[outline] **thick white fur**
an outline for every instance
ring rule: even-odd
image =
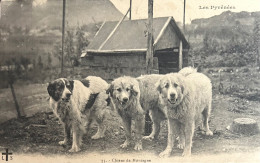
[[[164,106],[161,105],[159,101],[159,93],[157,90],[157,89],[154,84],[160,80],[164,75],[154,74],[150,74],[152,75],[144,75],[137,78],[136,78],[139,84],[140,94],[140,103],[142,107],[145,112],[149,110],[149,112],[151,119],[153,123],[152,129],[152,133],[148,136],[144,136],[143,139],[149,140],[158,139],[158,137],[160,130],[160,122],[166,119],[165,114],[163,108]]]
[[[191,155],[192,138],[194,133],[195,126],[195,122],[198,122],[202,115],[203,119],[203,124],[205,128],[205,135],[212,135],[213,133],[209,130],[208,121],[210,114],[211,110],[212,94],[212,87],[210,79],[201,73],[197,73],[190,68],[189,68],[182,72],[186,73],[174,73],[165,75],[156,85],[161,93],[160,94],[160,103],[165,106],[167,118],[168,118],[168,140],[166,149],[159,155],[162,157],[167,157],[171,154],[174,142],[176,136],[180,135],[181,144],[184,149],[183,156],[187,156]],[[174,99],[170,94],[175,94]],[[182,74],[188,74],[186,77]]]
[[[104,80],[99,77],[91,76],[85,78],[90,81],[90,87],[85,87],[79,80],[74,80],[74,88],[72,93],[66,86],[61,97],[65,97],[66,93],[70,92],[72,94],[69,102],[63,102],[62,100],[54,101],[50,96],[50,105],[54,112],[60,120],[60,121],[64,123],[65,136],[64,141],[59,142],[60,145],[67,144],[69,136],[71,131],[73,140],[71,149],[68,151],[73,152],[80,151],[80,147],[82,138],[82,136],[86,131],[86,127],[90,127],[89,126],[93,119],[98,123],[98,130],[96,134],[91,139],[96,139],[104,137],[105,128],[102,122],[105,117],[107,109],[106,110],[107,104],[105,100],[109,97],[108,96],[105,91],[107,89],[108,85]],[[99,93],[93,105],[90,109],[85,110],[86,103],[87,103],[91,94],[95,94]]]
[[[144,119],[143,117],[144,115],[144,111],[143,111],[139,101],[140,99],[140,91],[137,80],[135,78],[129,77],[119,77],[112,82],[109,89],[110,95],[115,108],[122,119],[123,124],[125,129],[125,134],[126,138],[125,142],[121,145],[120,146],[121,148],[125,148],[130,145],[131,135],[131,124],[132,120],[135,121],[136,132],[135,135],[135,145],[134,149],[137,150],[141,150],[142,148],[142,139]],[[127,102],[123,103],[123,98],[127,98],[128,100]]]
[[[91,93],[95,94],[93,93],[98,93],[107,89],[108,87],[108,83],[106,81],[99,77],[93,76],[89,76],[85,79],[89,80],[90,84],[89,82],[90,87],[89,88],[91,92]]]
[[[153,139],[158,136],[160,128],[160,123],[165,117],[163,113],[160,109],[159,102],[158,103],[159,98],[159,94],[156,89],[154,85],[163,75],[152,74],[154,75],[145,75],[137,78],[129,77],[121,77],[114,80],[111,84],[111,89],[113,89],[113,93],[111,94],[112,100],[117,110],[123,121],[125,129],[126,137],[126,141],[120,146],[123,148],[127,147],[130,143],[131,135],[131,119],[135,120],[135,127],[136,131],[135,136],[135,145],[134,150],[142,150],[142,136],[144,128],[144,116],[147,110],[150,110],[150,114],[153,122],[153,132],[148,136],[143,138],[148,139]],[[123,89],[127,87],[132,87],[133,91],[137,95],[133,95],[132,91],[128,92]],[[130,100],[124,105],[122,105],[122,98],[127,98]],[[120,92],[116,90],[121,87],[122,89]]]
[[[186,67],[182,69],[177,73],[183,74],[181,75],[187,76],[193,73],[197,73],[197,69],[192,67]]]

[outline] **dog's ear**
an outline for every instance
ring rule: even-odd
[[[70,85],[69,83],[69,88],[68,88],[72,94],[74,87],[74,81],[72,80],[69,81]]]
[[[135,84],[131,85],[131,91],[132,95],[137,96],[140,91],[139,86]]]
[[[156,89],[161,95],[162,89],[160,85],[161,80],[158,80],[155,84]]]
[[[54,97],[55,93],[55,86],[53,82],[49,82],[51,83],[48,83],[47,89],[48,93],[51,97]]]
[[[177,76],[179,83],[179,85],[181,89],[182,94],[186,93],[185,92],[185,77],[181,76]]]
[[[181,87],[182,95],[184,92],[184,86],[183,85],[179,86]]]
[[[111,97],[113,97],[113,84],[110,84],[107,90],[106,91],[107,94],[110,94]]]

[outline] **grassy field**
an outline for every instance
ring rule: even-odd
[[[39,154],[46,158],[52,158],[52,156],[59,156],[62,158],[71,158],[81,156],[90,156],[94,153],[103,156],[96,159],[101,161],[102,157],[119,157],[126,155],[130,158],[138,157],[149,158],[155,161],[159,159],[157,156],[166,147],[167,139],[167,131],[166,122],[163,122],[159,140],[154,142],[144,141],[143,146],[144,150],[140,152],[133,151],[133,145],[126,149],[120,149],[120,144],[124,143],[124,132],[122,128],[121,120],[115,112],[111,110],[111,113],[107,122],[108,129],[105,134],[105,138],[98,140],[91,140],[90,138],[97,129],[94,124],[91,130],[84,137],[83,142],[82,151],[77,154],[68,154],[69,146],[59,146],[58,142],[63,139],[63,133],[62,128],[57,119],[48,108],[46,85],[38,85],[15,86],[19,103],[24,109],[28,117],[23,119],[17,119],[7,120],[16,116],[11,94],[9,89],[0,90],[0,121],[5,123],[0,124],[0,148],[9,148],[14,153],[27,156],[34,154]],[[232,123],[233,119],[241,117],[251,118],[260,123],[260,110],[259,91],[260,85],[259,80],[260,74],[258,68],[243,67],[241,68],[228,68],[222,67],[221,70],[216,68],[203,70],[204,73],[211,78],[213,85],[213,107],[210,124],[210,128],[214,133],[213,137],[203,136],[197,131],[193,139],[193,145],[192,149],[193,159],[189,160],[183,160],[180,158],[182,151],[178,149],[174,149],[170,161],[191,161],[203,159],[202,161],[221,161],[225,162],[248,161],[260,161],[259,155],[260,151],[260,134],[249,136],[238,135],[230,132],[226,128]],[[36,127],[31,124],[37,124],[44,125],[44,127]]]

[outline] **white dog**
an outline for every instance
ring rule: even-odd
[[[97,121],[98,126],[98,130],[96,134],[91,139],[96,139],[104,137],[105,127],[103,123],[107,113],[107,108],[109,105],[110,99],[106,91],[108,86],[107,82],[99,77],[90,76],[82,80],[69,80],[65,78],[60,78],[49,83],[47,89],[50,96],[50,106],[55,114],[64,125],[64,130],[65,136],[64,141],[59,142],[60,145],[67,144],[70,137],[71,131],[73,137],[72,148],[68,151],[72,152],[76,152],[80,151],[80,148],[82,137],[85,132],[85,128],[88,128],[93,120]]]
[[[129,77],[120,77],[116,79],[112,82],[108,91],[110,94],[113,103],[117,111],[121,117],[125,128],[126,141],[120,146],[125,149],[130,143],[131,137],[132,139],[131,132],[131,127],[132,119],[135,123],[135,145],[134,150],[142,150],[142,138],[150,140],[158,137],[160,129],[160,122],[165,119],[166,119],[164,114],[160,108],[159,101],[159,95],[154,84],[163,76],[161,75],[153,74],[151,75],[145,75],[137,78]],[[151,118],[153,122],[153,129],[152,133],[148,136],[144,137],[142,135],[144,130],[145,118],[144,120],[145,113],[149,110]]]
[[[167,157],[171,154],[174,142],[176,136],[180,136],[180,146],[184,148],[183,156],[187,156],[191,155],[192,138],[194,133],[195,126],[195,122],[203,116],[203,125],[205,129],[205,135],[213,135],[209,128],[208,121],[210,114],[211,110],[212,96],[212,87],[210,79],[204,75],[191,68],[187,68],[181,72],[168,74],[162,77],[156,85],[158,91],[160,95],[160,103],[165,106],[165,113],[167,117],[168,121],[168,140],[166,149],[161,153],[160,152],[160,157]]]

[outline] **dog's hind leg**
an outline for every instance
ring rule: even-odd
[[[161,122],[164,118],[164,116],[162,112],[157,110],[156,111],[154,110],[150,110],[150,116],[153,123],[152,133],[148,136],[144,136],[143,139],[148,140],[153,140],[153,139],[157,140],[160,132],[160,124]]]
[[[106,129],[106,126],[103,124],[99,124],[98,127],[97,133],[90,138],[93,139],[99,139],[104,138]]]
[[[91,137],[93,139],[99,139],[104,137],[105,136],[106,126],[104,123],[105,117],[105,115],[100,116],[102,117],[98,117],[97,116],[96,121],[98,125],[98,128],[96,134]]]
[[[213,134],[213,133],[209,128],[209,123],[208,125],[211,109],[211,100],[208,104],[208,105],[204,110],[202,113],[203,117],[203,126],[205,130],[205,135],[207,135],[212,136]]]

